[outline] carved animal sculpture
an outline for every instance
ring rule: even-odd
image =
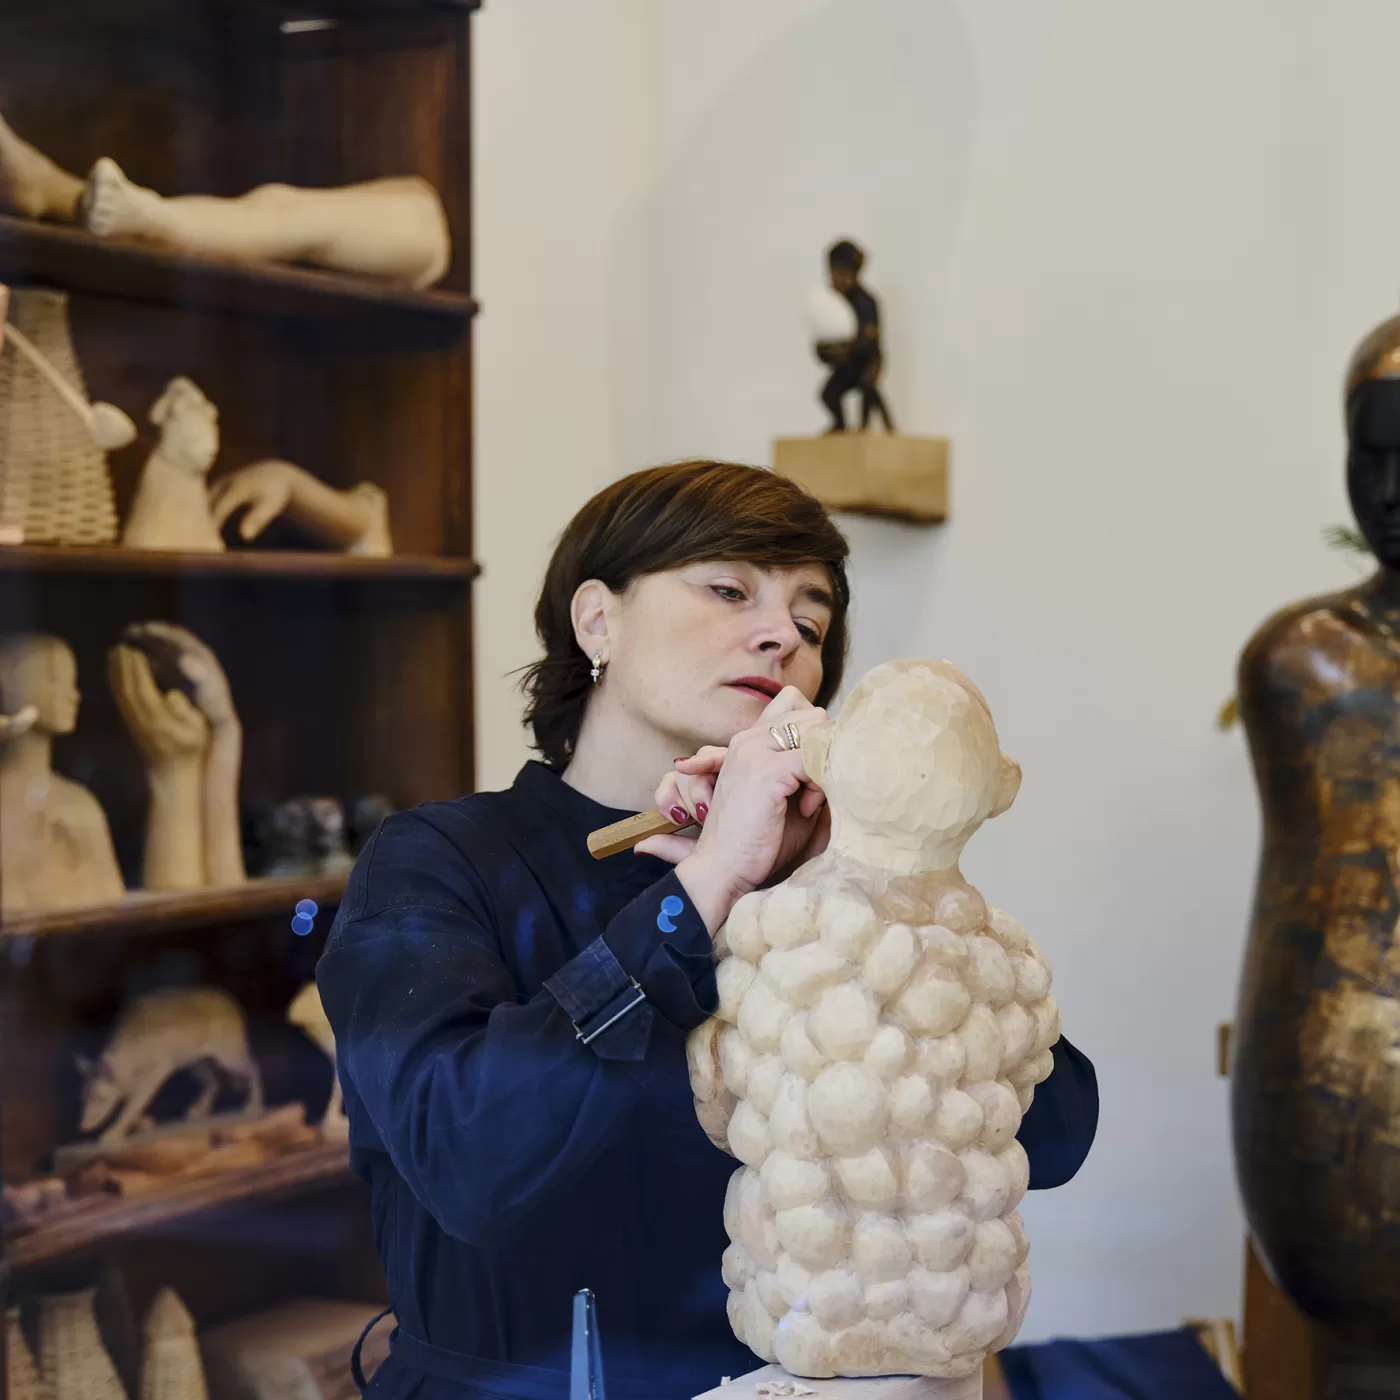
[[[165,989],[138,997],[124,1008],[105,1049],[95,1063],[78,1056],[78,1066],[84,1077],[81,1131],[95,1132],[114,1112],[117,1116],[97,1139],[103,1146],[119,1143],[129,1135],[163,1085],[177,1072],[190,1068],[201,1081],[201,1093],[186,1113],[187,1122],[208,1118],[220,1087],[218,1070],[247,1086],[247,1111],[256,1114],[263,1106],[261,1074],[249,1048],[242,1011],[230,995],[213,988]]]
[[[328,1126],[335,1128],[347,1121],[344,1114],[342,1091],[336,1068],[336,1049],[333,1031],[325,1014],[316,984],[313,980],[302,987],[287,1009],[287,1021],[304,1032],[331,1061],[333,1079],[330,1097],[322,1121],[323,1130]]]
[[[986,702],[973,684],[947,663],[903,661],[877,667],[853,691],[836,721],[803,736],[804,764],[831,804],[832,834],[828,850],[776,887],[738,901],[719,939],[719,1012],[691,1035],[688,1052],[698,1115],[709,1136],[745,1164],[733,1175],[725,1206],[730,1321],[741,1342],[798,1376],[970,1375],[1017,1334],[1028,1301],[1027,1240],[1016,1207],[1028,1185],[1029,1163],[1015,1136],[1036,1085],[1049,1075],[1059,1024],[1048,967],[1016,918],[989,906],[958,872],[960,850],[984,820],[1007,810],[1019,789],[1020,767],[1002,755]]]

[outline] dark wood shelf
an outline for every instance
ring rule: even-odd
[[[443,333],[464,329],[477,307],[468,295],[446,290],[417,291],[389,283],[293,266],[242,264],[168,253],[147,246],[96,237],[80,229],[0,215],[0,280],[48,285],[68,292],[86,292],[174,305],[182,308],[281,319],[333,320],[359,316],[393,317]]]
[[[351,1179],[346,1145],[329,1144],[300,1150],[255,1167],[171,1183],[166,1190],[127,1199],[115,1197],[50,1224],[6,1234],[5,1257],[11,1269],[20,1269],[47,1263],[127,1237],[159,1231],[189,1216],[225,1205],[269,1199]]]
[[[478,562],[465,558],[403,555],[381,558],[326,552],[235,549],[222,553],[138,550],[115,547],[32,546],[0,546],[0,573],[31,573],[81,575],[138,575],[160,577],[259,577],[273,579],[384,580],[456,583],[472,580],[481,572]]]
[[[290,921],[299,900],[310,899],[323,909],[336,907],[345,890],[345,875],[253,879],[241,886],[185,892],[131,891],[121,903],[76,910],[14,916],[0,923],[0,939],[91,934],[129,935],[155,933],[285,914]]]

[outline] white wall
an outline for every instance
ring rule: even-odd
[[[1394,306],[1400,282],[1400,186],[1391,178],[1388,63],[1400,39],[1400,12],[1378,0],[1323,7],[1296,0],[793,0],[594,0],[578,25],[567,2],[497,0],[480,21],[480,177],[479,549],[490,570],[479,608],[484,786],[507,782],[524,751],[499,674],[530,655],[519,627],[553,532],[598,483],[648,461],[703,454],[768,462],[773,436],[822,426],[802,307],[827,242],[845,233],[864,243],[886,316],[889,395],[903,426],[954,440],[953,520],[938,531],[850,519],[856,598],[852,676],[890,655],[946,654],[981,684],[1027,777],[1018,805],[973,842],[969,876],[1030,926],[1055,964],[1066,1031],[1098,1064],[1104,1115],[1095,1154],[1074,1184],[1028,1204],[1037,1292],[1024,1336],[1105,1334],[1237,1312],[1241,1223],[1232,1185],[1225,1085],[1214,1078],[1214,1025],[1231,1014],[1256,857],[1258,816],[1241,739],[1212,729],[1241,643],[1276,605],[1355,577],[1319,540],[1323,525],[1345,519],[1338,381],[1354,341]]]
[[[647,243],[634,213],[650,183],[651,32],[648,1],[497,0],[474,19],[474,281],[484,310],[475,328],[476,475],[475,504],[476,553],[486,568],[474,598],[479,786],[506,787],[527,755],[515,671],[536,657],[532,607],[554,541],[580,503],[646,454],[644,407],[648,397]]]

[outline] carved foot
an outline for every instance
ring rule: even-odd
[[[135,238],[156,236],[160,197],[153,192],[133,184],[112,158],[102,157],[93,166],[79,202],[79,217],[88,231],[100,237],[126,237]]]
[[[23,140],[0,117],[0,206],[30,218],[50,217],[72,222],[83,185],[78,178],[61,169],[35,148]]]

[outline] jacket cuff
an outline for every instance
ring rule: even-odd
[[[704,922],[673,869],[618,913],[602,937],[627,975],[637,980],[656,1011],[683,1031],[703,1023],[718,1006],[713,942]]]

